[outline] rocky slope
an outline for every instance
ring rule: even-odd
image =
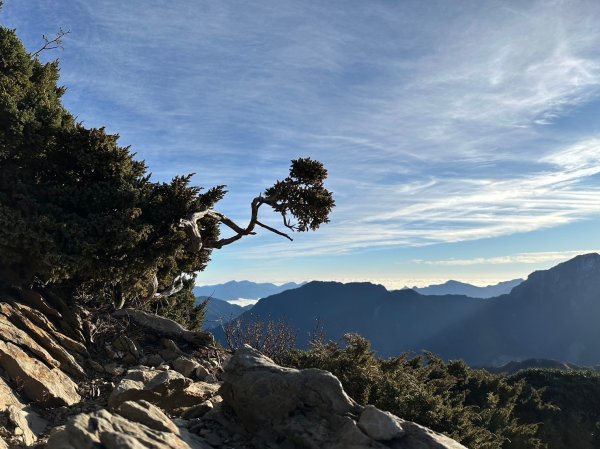
[[[239,350],[233,356],[215,347],[210,334],[192,332],[167,319],[133,310],[121,310],[111,316],[70,323],[66,331],[64,326],[66,318],[47,303],[41,295],[31,292],[0,293],[0,448],[45,447],[49,449],[105,449],[316,448],[373,448],[422,449],[464,448],[453,440],[373,407],[360,405],[347,396],[337,378],[325,371],[311,369],[302,371],[281,367],[248,346]],[[67,335],[88,335],[87,342]]]

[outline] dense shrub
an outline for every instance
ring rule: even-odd
[[[542,403],[539,390],[533,389],[523,381],[510,380],[506,377],[467,367],[462,361],[454,361],[447,364],[432,354],[414,358],[403,356],[387,360],[377,360],[367,340],[357,335],[349,334],[344,337],[345,346],[329,343],[315,342],[309,351],[291,351],[286,363],[297,368],[318,368],[330,371],[339,378],[348,394],[360,403],[374,405],[408,420],[414,421],[448,435],[472,449],[533,449],[546,447],[537,435],[539,430],[538,423],[518,420],[517,409],[521,407],[533,410],[551,410],[552,406]]]

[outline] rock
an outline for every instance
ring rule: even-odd
[[[21,430],[21,435],[26,446],[32,446],[37,440],[39,435],[45,430],[48,425],[48,422],[42,418],[34,411],[29,407],[23,408],[14,406],[10,406],[7,410],[9,414],[9,420],[14,424],[16,428]]]
[[[172,336],[200,346],[205,346],[214,345],[214,339],[211,333],[205,332],[194,332],[186,329],[175,321],[156,315],[134,309],[120,309],[113,313],[113,316],[122,317],[128,317],[137,324],[150,330],[151,331],[160,335]]]
[[[8,445],[6,443],[2,437],[0,437],[0,449],[9,449]]]
[[[179,434],[179,429],[159,408],[148,402],[143,400],[138,401],[127,401],[123,403],[116,409],[116,413],[128,419],[145,425],[151,429]]]
[[[54,308],[49,305],[42,295],[37,292],[30,290],[22,289],[18,289],[19,295],[21,300],[26,304],[39,311],[47,316],[51,316],[57,318],[62,318],[62,315]]]
[[[392,449],[466,449],[464,446],[448,437],[439,433],[433,431],[425,427],[409,421],[404,421],[402,426],[406,433],[404,437],[398,440],[394,444],[390,445]]]
[[[26,305],[18,303],[12,303],[13,309],[17,311],[21,315],[26,317],[38,326],[46,330],[53,335],[58,342],[66,349],[73,352],[86,357],[89,357],[86,347],[81,343],[65,335],[57,330],[56,328],[43,313]]]
[[[0,312],[9,319],[18,320],[21,325],[29,335],[55,359],[59,362],[61,369],[79,378],[85,378],[85,373],[83,369],[71,354],[60,344],[55,340],[54,336],[41,327],[38,326],[17,310],[11,307],[7,304],[0,304]],[[4,334],[0,334],[2,337],[4,340]]]
[[[198,362],[192,359],[187,357],[182,356],[175,359],[172,363],[173,369],[186,377],[190,377],[195,372],[197,368],[201,366]]]
[[[186,439],[195,442],[191,447],[180,435],[170,432],[156,430],[138,422],[134,422],[116,414],[112,414],[105,409],[87,414],[80,414],[71,419],[63,428],[58,428],[51,435],[45,449],[96,449],[100,448],[111,449],[193,449],[211,449],[199,440],[190,436]]]
[[[390,440],[404,436],[405,432],[402,426],[403,422],[404,421],[388,412],[382,411],[371,405],[367,405],[359,417],[358,425],[367,435],[376,440],[383,441]]]
[[[220,391],[224,404],[235,413],[234,421],[241,423],[254,445],[260,447],[296,447],[332,449],[359,449],[392,447],[398,449],[467,449],[458,443],[421,426],[403,420],[373,407],[362,407],[346,395],[338,379],[329,372],[315,369],[299,370],[282,367],[248,346],[237,351],[227,364],[223,375],[224,383]],[[215,406],[203,419],[224,419]]]
[[[0,341],[0,365],[6,372],[12,381],[19,384],[25,396],[31,400],[46,406],[52,406],[73,405],[79,402],[81,398],[77,392],[76,384],[58,368],[50,368],[40,361],[31,357],[17,346],[9,342]]]
[[[207,379],[211,373],[203,366],[201,365],[196,368],[195,375],[198,379],[203,380]]]
[[[51,367],[57,367],[61,364],[55,359],[42,347],[30,337],[27,333],[10,323],[5,315],[0,314],[0,339],[6,342],[10,342],[23,348],[27,349],[37,356],[41,360]]]
[[[142,360],[140,361],[145,365],[147,365],[152,367],[156,367],[162,364],[164,362],[163,361],[162,357],[158,354],[152,354],[147,356]]]
[[[94,360],[89,359],[88,362],[89,366],[96,372],[100,373],[104,372],[104,367],[99,363]]]
[[[109,374],[113,376],[118,376],[122,375],[125,371],[124,367],[113,362],[108,364],[104,365],[103,370]]]
[[[203,382],[194,382],[175,371],[171,370],[134,369],[129,371],[113,391],[108,400],[109,406],[115,410],[122,402],[145,400],[170,413],[178,414],[193,406],[202,402],[215,393],[219,387],[213,384],[207,384]]]
[[[134,364],[138,362],[141,356],[141,352],[139,348],[136,343],[125,335],[122,335],[113,341],[112,346],[118,351],[122,352],[123,354],[122,358],[125,363]]]
[[[19,408],[25,407],[19,399],[18,399],[13,390],[4,380],[1,376],[0,379],[0,412],[6,412],[10,406],[15,406]]]
[[[170,361],[176,358],[184,353],[172,339],[164,338],[160,341],[163,348],[160,352],[160,356],[166,361]]]

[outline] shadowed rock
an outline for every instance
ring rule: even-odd
[[[392,447],[398,449],[466,449],[462,445],[442,435],[372,407],[361,407],[345,393],[339,380],[329,372],[315,369],[299,370],[282,367],[248,346],[237,351],[226,366],[223,377],[224,383],[220,391],[225,404],[232,409],[254,444],[260,447],[293,447],[331,449],[359,449]]]

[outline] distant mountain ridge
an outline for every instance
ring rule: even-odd
[[[300,283],[289,282],[281,285],[277,285],[272,283],[258,283],[245,280],[241,281],[230,281],[223,284],[219,284],[203,286],[198,286],[194,288],[194,295],[197,297],[203,296],[219,298],[226,301],[234,300],[242,298],[247,299],[257,299],[277,294],[290,289],[294,289],[304,285]]]
[[[197,297],[197,303],[200,303],[208,299],[207,306],[205,310],[205,316],[203,325],[203,329],[207,330],[219,326],[222,322],[226,322],[236,318],[245,311],[249,310],[252,306],[243,307],[239,305],[230,303],[224,300],[217,298],[209,298],[205,296]]]
[[[421,288],[413,287],[412,289],[423,295],[444,295],[448,294],[455,295],[463,295],[475,298],[490,298],[510,293],[512,289],[523,282],[523,279],[512,279],[514,280],[505,281],[495,284],[482,287],[454,280],[449,280],[442,284],[436,284]]]
[[[600,255],[594,253],[575,257],[548,270],[536,271],[507,294],[485,300],[460,295],[426,296],[412,290],[387,291],[383,286],[366,283],[311,282],[299,288],[261,299],[252,310],[241,315],[242,320],[287,320],[297,331],[299,345],[305,345],[317,319],[323,324],[327,337],[337,341],[344,333],[355,332],[369,339],[380,356],[397,356],[403,352],[428,350],[447,359],[464,359],[467,363],[480,366],[501,365],[511,361],[531,358],[550,359],[587,366],[599,364],[600,357]]]

